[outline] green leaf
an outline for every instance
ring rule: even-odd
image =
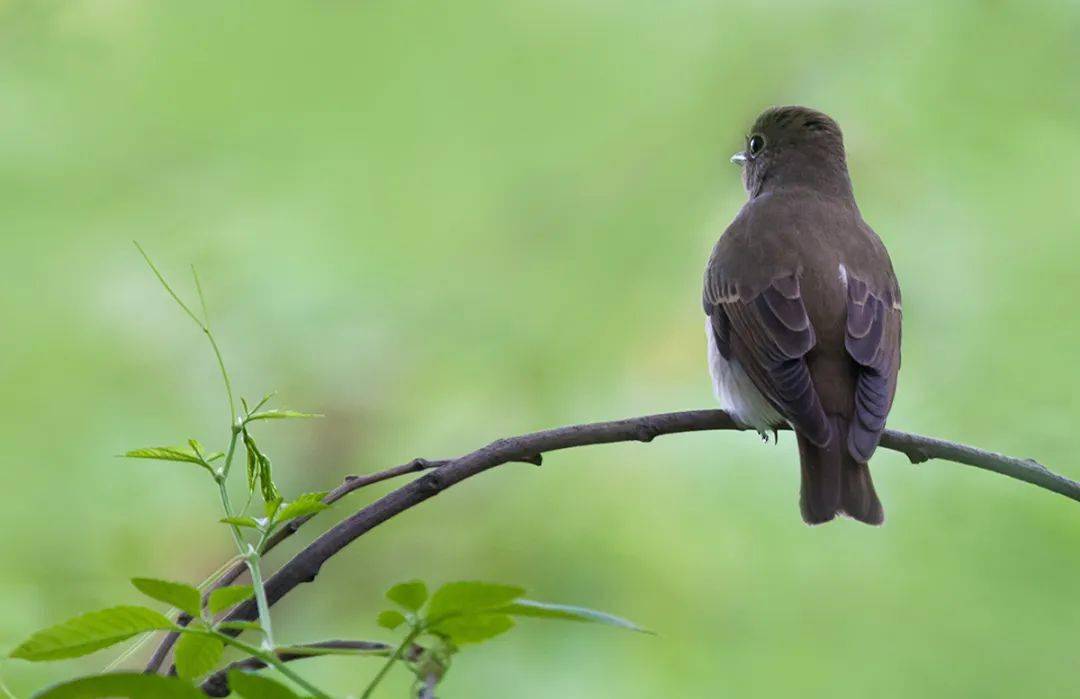
[[[256,412],[265,405],[276,395],[277,391],[272,391],[272,392],[265,394],[261,400],[252,408],[249,409],[246,401],[241,397],[241,402],[244,408],[245,414],[249,415]]]
[[[213,590],[210,594],[207,607],[211,614],[215,614],[231,608],[237,604],[249,598],[254,594],[253,587],[249,585],[237,585],[224,587]]]
[[[270,503],[280,498],[280,494],[272,478],[272,468],[270,459],[260,451],[254,439],[245,428],[242,435],[247,455],[247,472],[249,492],[253,492],[257,483],[260,487],[264,502]]]
[[[185,584],[156,579],[136,577],[131,579],[132,584],[142,593],[156,600],[164,602],[185,612],[194,617],[199,617],[201,609],[201,597],[199,592],[195,587]]]
[[[174,677],[129,672],[90,676],[60,683],[34,694],[32,699],[100,699],[122,697],[129,699],[205,699],[205,695],[189,683]]]
[[[401,613],[395,610],[385,610],[378,615],[377,620],[377,624],[381,627],[391,630],[395,629],[402,624],[406,622],[405,616]]]
[[[270,502],[281,499],[281,495],[273,481],[271,462],[269,458],[264,455],[260,455],[259,462],[259,478],[262,496],[265,502]]]
[[[280,497],[273,500],[264,502],[264,511],[267,521],[273,521],[278,512],[281,508],[284,500]]]
[[[206,468],[200,457],[194,452],[182,447],[153,447],[138,449],[126,452],[123,456],[129,458],[134,458],[191,463]]]
[[[432,627],[432,631],[448,637],[457,645],[482,642],[502,634],[511,629],[515,624],[511,617],[504,614],[482,613],[447,618]]]
[[[520,587],[473,581],[450,582],[439,588],[432,596],[427,615],[429,619],[435,621],[450,614],[470,613],[504,605],[509,603],[524,594],[524,589]]]
[[[194,680],[206,674],[214,669],[221,657],[224,648],[222,640],[216,637],[193,633],[183,633],[176,645],[175,658],[175,663],[178,675],[183,679]]]
[[[318,414],[307,413],[290,410],[275,409],[264,411],[252,414],[247,418],[247,422],[259,420],[285,419],[308,418],[320,418],[325,416]]]
[[[243,440],[245,446],[247,461],[247,475],[248,489],[249,493],[253,493],[258,483],[259,468],[259,457],[260,453],[254,440],[245,429],[242,434]]]
[[[493,610],[512,616],[553,619],[602,624],[622,628],[638,632],[652,634],[653,632],[643,628],[626,619],[591,609],[581,607],[540,602],[526,599],[518,599],[513,602]]]
[[[52,660],[82,656],[118,643],[143,632],[174,629],[174,625],[163,615],[149,608],[137,606],[119,606],[82,615],[34,634],[11,653],[11,657],[34,661]]]
[[[245,699],[299,699],[298,695],[287,687],[269,678],[232,669],[228,674],[228,683],[233,692]]]
[[[428,597],[427,585],[423,581],[417,580],[413,580],[396,584],[386,592],[387,599],[411,611],[418,611],[422,606]]]
[[[220,518],[219,522],[247,528],[260,529],[260,525],[258,521],[251,517],[245,516],[235,516],[231,517]]]
[[[277,513],[274,518],[277,523],[284,523],[297,518],[315,514],[329,508],[327,504],[321,501],[327,495],[326,491],[302,494],[293,501],[284,505]]]

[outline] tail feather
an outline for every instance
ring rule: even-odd
[[[802,476],[800,507],[804,521],[808,524],[815,525],[830,521],[838,514],[844,514],[867,524],[880,525],[884,520],[884,512],[874,488],[868,466],[855,458],[848,449],[848,422],[838,415],[829,416],[833,434],[826,447],[819,447],[797,434]]]

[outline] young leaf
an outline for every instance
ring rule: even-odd
[[[432,627],[432,631],[445,636],[458,645],[483,642],[502,634],[511,629],[515,625],[512,618],[504,614],[482,613],[447,618]]]
[[[385,610],[378,615],[377,620],[377,624],[381,627],[391,630],[395,629],[402,624],[406,622],[405,616],[401,613],[395,610]]]
[[[272,399],[276,395],[276,391],[273,391],[263,396],[263,397],[253,408],[248,408],[247,402],[243,398],[241,399],[246,415],[250,415],[258,411]]]
[[[253,493],[257,485],[259,472],[259,457],[260,453],[256,444],[245,429],[242,435],[246,452],[248,493]]]
[[[153,447],[149,448],[143,448],[129,451],[122,455],[128,458],[135,458],[165,461],[183,462],[195,464],[205,468],[205,465],[197,454],[189,450],[182,447]]]
[[[128,699],[205,699],[205,694],[190,684],[175,677],[128,672],[90,676],[57,684],[32,695],[32,699],[96,699],[110,697],[124,697]]]
[[[290,410],[273,409],[256,413],[249,416],[246,421],[250,422],[258,420],[284,419],[307,418],[320,418],[325,416],[318,414],[306,413]]]
[[[264,502],[264,511],[267,521],[273,521],[278,512],[281,508],[284,500],[280,497],[273,500]]]
[[[176,645],[175,656],[175,663],[178,675],[183,679],[192,680],[199,678],[214,669],[221,657],[224,646],[220,638],[193,633],[183,633]]]
[[[511,603],[493,610],[511,616],[541,618],[603,624],[627,629],[638,632],[652,634],[649,630],[642,628],[630,621],[619,617],[583,607],[546,603],[525,599],[518,599]]]
[[[263,501],[269,503],[281,497],[272,479],[272,468],[270,459],[260,451],[254,439],[245,428],[242,435],[247,455],[247,471],[249,492],[253,492],[257,483],[260,487]]]
[[[386,593],[387,599],[411,611],[418,611],[427,599],[428,593],[426,585],[423,581],[417,580],[413,580],[394,585]]]
[[[245,699],[299,699],[298,695],[287,687],[269,678],[232,669],[228,674],[228,683],[233,692]]]
[[[324,491],[303,494],[297,497],[294,501],[287,503],[278,511],[274,517],[275,522],[282,523],[301,517],[315,514],[330,507],[321,501],[328,493]]]
[[[259,522],[252,517],[244,516],[235,516],[231,517],[220,518],[219,522],[236,526],[256,529],[260,528]]]
[[[270,502],[281,499],[281,495],[273,481],[271,462],[267,456],[260,454],[259,461],[259,478],[262,496],[265,502]]]
[[[131,582],[142,593],[156,600],[164,602],[185,612],[194,617],[199,617],[201,608],[201,597],[199,592],[195,587],[185,584],[149,578],[132,578]]]
[[[236,586],[229,586],[216,589],[211,592],[209,597],[207,607],[211,614],[216,614],[230,608],[254,595],[252,586],[248,585],[238,585]]]
[[[175,627],[165,616],[151,609],[137,606],[119,606],[82,615],[34,634],[11,653],[10,657],[34,661],[52,660],[82,656],[123,641],[143,632],[158,630],[169,630]]]
[[[446,583],[433,594],[428,610],[427,617],[435,621],[450,614],[470,613],[508,604],[525,593],[521,587],[472,581]]]

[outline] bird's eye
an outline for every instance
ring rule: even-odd
[[[748,150],[751,155],[756,155],[761,152],[765,145],[765,141],[763,136],[756,134],[749,139],[748,146]]]

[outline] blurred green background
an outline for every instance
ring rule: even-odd
[[[890,425],[1032,457],[1077,478],[1080,205],[1080,8],[1075,3],[990,1],[893,5],[775,3],[542,1],[234,3],[76,0],[0,4],[0,211],[3,217],[0,478],[8,499],[0,510],[0,643],[5,651],[32,631],[89,609],[139,600],[126,578],[140,574],[198,581],[232,552],[209,483],[194,469],[114,458],[137,445],[224,440],[224,401],[206,343],[159,289],[130,243],[137,238],[192,300],[187,263],[200,268],[220,340],[241,395],[278,389],[284,406],[327,413],[324,421],[267,425],[259,430],[290,493],[321,488],[414,458],[458,455],[495,438],[563,424],[714,405],[704,360],[699,284],[710,247],[745,198],[729,157],[757,112],[772,104],[803,103],[828,111],[843,125],[862,212],[889,246],[905,295],[904,371]],[[373,622],[386,586],[403,578],[478,578],[523,584],[534,598],[582,604],[625,615],[660,632],[657,638],[536,621],[457,660],[440,697],[743,697],[1078,696],[1078,507],[1064,498],[970,468],[879,453],[873,467],[889,520],[880,530],[843,521],[811,530],[799,522],[794,440],[764,447],[752,434],[708,433],[552,454],[541,468],[511,464],[460,486],[360,539],[276,609],[279,636],[386,638]],[[0,673],[21,697],[47,682],[101,669],[113,653],[58,665],[0,662]],[[309,661],[312,677],[343,693],[364,687],[374,660]],[[363,491],[304,529],[311,536],[385,490]],[[384,695],[404,696],[408,678],[399,671]]]

